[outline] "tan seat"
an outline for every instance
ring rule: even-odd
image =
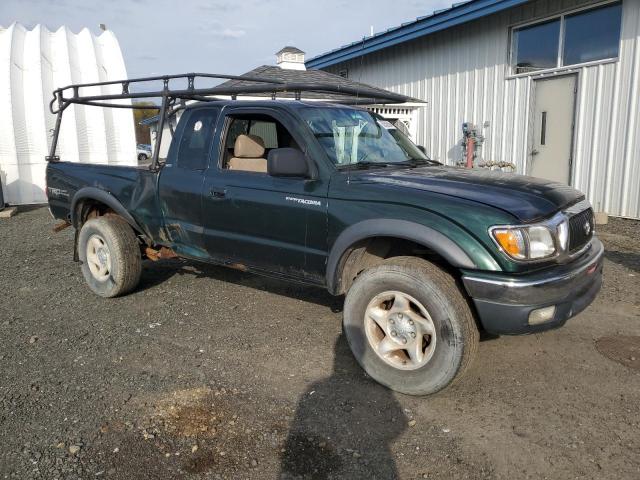
[[[232,170],[265,173],[267,172],[267,161],[264,157],[265,150],[264,143],[260,136],[240,134],[236,139],[234,147],[234,156],[228,161],[228,169]]]

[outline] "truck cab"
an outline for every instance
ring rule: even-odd
[[[201,259],[212,259],[221,263],[231,263],[274,275],[322,284],[324,275],[324,251],[326,244],[326,216],[330,173],[325,164],[312,161],[313,154],[304,152],[302,147],[309,148],[308,132],[299,128],[288,104],[251,102],[248,106],[237,102],[197,106],[187,109],[181,118],[159,178],[158,193],[162,207],[162,222],[176,252]],[[299,171],[269,173],[267,159],[271,156],[276,169],[285,162],[299,162]]]

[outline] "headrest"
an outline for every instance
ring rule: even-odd
[[[234,147],[234,157],[243,158],[262,158],[265,151],[264,143],[261,137],[254,135],[249,135],[241,134],[236,139]]]

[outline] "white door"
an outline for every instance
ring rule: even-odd
[[[529,175],[568,184],[571,178],[571,162],[573,138],[576,84],[576,75],[567,75],[555,78],[534,80],[533,132],[532,147],[530,154],[529,169]]]

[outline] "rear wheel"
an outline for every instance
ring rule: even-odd
[[[398,392],[414,395],[425,395],[435,393],[460,378],[471,363],[477,349],[479,333],[467,301],[451,276],[435,265],[422,259],[413,257],[395,257],[383,264],[366,270],[357,277],[347,294],[345,301],[343,325],[347,339],[354,355],[365,371],[378,382]]]
[[[148,159],[148,155],[144,154],[145,153],[141,153],[139,154],[138,155],[138,160],[141,161],[146,161]]]
[[[125,294],[137,286],[140,278],[142,265],[139,245],[135,234],[129,224],[121,218],[116,216],[104,216],[87,221],[83,226],[80,232],[78,242],[78,253],[82,265],[81,269],[87,283],[93,292],[103,297],[113,297]]]

